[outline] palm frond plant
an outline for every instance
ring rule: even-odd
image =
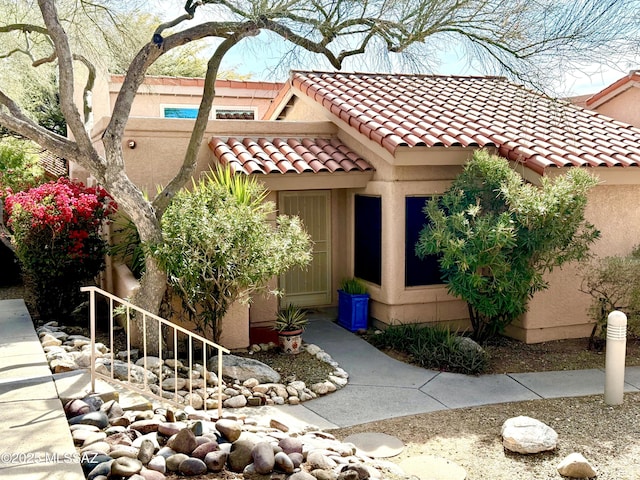
[[[302,344],[302,334],[308,322],[306,311],[294,304],[290,304],[280,310],[277,316],[274,328],[278,333],[279,344],[282,351],[288,354],[296,354],[300,352]]]
[[[280,310],[277,316],[274,329],[279,332],[291,332],[301,330],[303,331],[308,323],[307,314],[302,308],[294,304],[290,304]]]

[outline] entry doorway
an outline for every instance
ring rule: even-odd
[[[331,190],[319,190],[317,191],[288,191],[279,193],[279,209],[282,214],[298,216],[303,223],[313,242],[313,258],[307,269],[299,268],[292,269],[280,278],[280,287],[285,291],[281,304],[287,305],[292,303],[304,307],[318,306],[330,304],[332,299],[331,293]]]

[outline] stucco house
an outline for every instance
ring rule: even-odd
[[[603,233],[593,250],[598,255],[628,253],[640,237],[640,209],[636,208],[640,187],[640,129],[582,108],[549,98],[500,77],[475,77],[295,71],[287,83],[265,102],[264,120],[210,120],[199,160],[199,172],[218,162],[229,166],[236,172],[255,176],[266,185],[280,212],[300,215],[315,242],[313,263],[306,271],[294,271],[275,281],[286,291],[283,301],[316,308],[337,305],[337,289],[341,279],[355,275],[365,280],[371,294],[370,313],[374,324],[445,322],[466,328],[468,321],[466,304],[448,294],[446,285],[441,284],[435,258],[419,259],[414,254],[414,244],[425,220],[421,211],[426,199],[443,193],[476,148],[487,148],[508,159],[525,180],[537,185],[542,177],[560,175],[570,168],[589,168],[602,182],[591,192],[587,216]],[[534,296],[529,312],[508,329],[508,334],[528,342],[588,336],[591,327],[586,311],[590,299],[578,289],[581,280],[574,265],[549,275],[551,288]],[[125,147],[127,171],[135,181],[152,192],[176,171],[192,125],[187,119],[136,116],[135,110],[127,125]],[[278,299],[260,298],[229,321],[225,334],[237,333],[227,346],[247,346],[250,328],[268,325],[276,315]],[[114,271],[109,282],[116,291],[120,282],[119,273]],[[99,120],[93,132],[97,142],[105,120]],[[165,100],[154,99],[156,113]]]
[[[596,93],[571,98],[570,101],[577,105],[597,112],[618,120],[640,127],[640,71],[632,69],[629,73]]]

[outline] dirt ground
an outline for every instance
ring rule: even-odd
[[[407,458],[419,455],[432,455],[452,461],[465,469],[469,480],[557,479],[562,478],[557,472],[557,464],[572,451],[582,453],[597,471],[599,480],[640,479],[640,394],[626,394],[624,405],[613,407],[605,405],[601,396],[520,402],[473,408],[444,411],[380,421],[332,431],[334,435],[342,439],[354,433],[379,432],[395,436],[402,440],[406,446],[400,455],[389,460],[398,463]],[[502,448],[500,432],[502,424],[506,419],[520,415],[527,415],[544,422],[559,434],[558,448],[550,453],[531,455],[512,454]]]

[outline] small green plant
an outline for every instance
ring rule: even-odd
[[[290,304],[281,309],[278,314],[275,322],[274,329],[279,332],[290,332],[305,329],[308,322],[306,311],[294,304]]]
[[[367,292],[366,285],[359,279],[354,277],[349,279],[344,279],[341,284],[340,289],[346,293],[351,294],[366,294]]]
[[[485,351],[458,334],[452,332],[447,328],[439,326],[421,326],[413,324],[391,325],[381,333],[371,337],[369,341],[378,348],[385,349],[392,349],[409,355],[414,363],[421,367],[468,374],[479,374],[486,370],[488,363],[488,357]]]

